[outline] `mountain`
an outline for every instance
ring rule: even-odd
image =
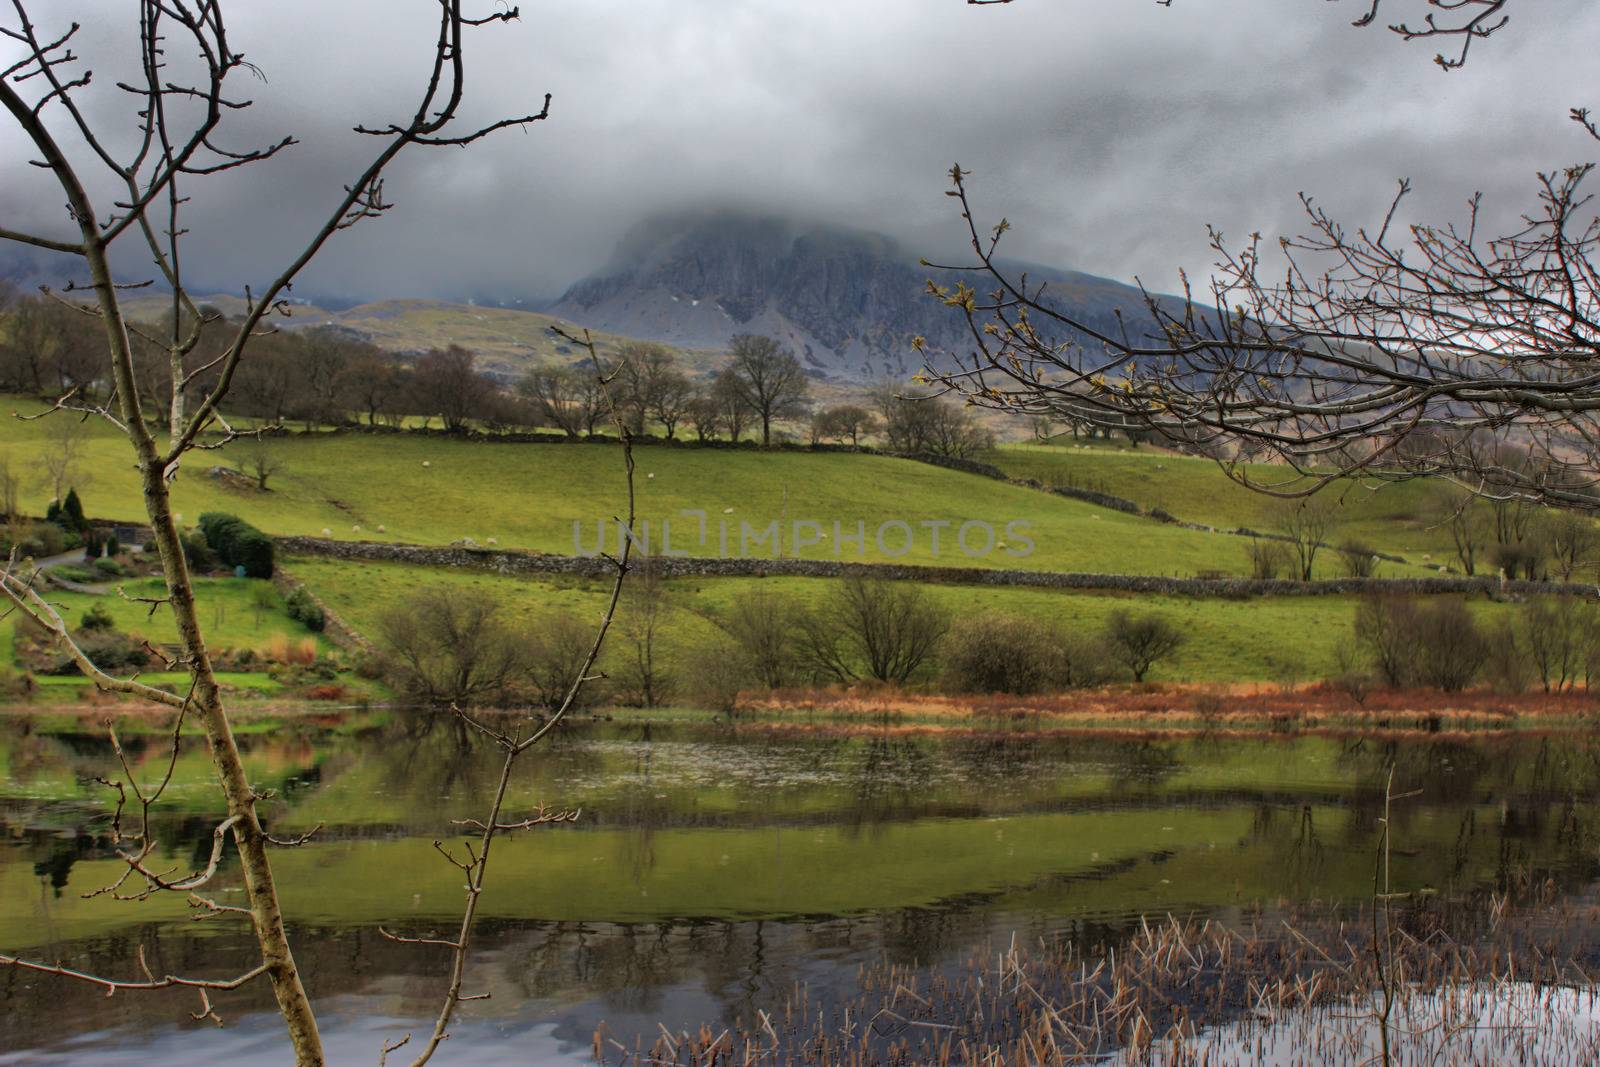
[[[851,381],[904,376],[921,367],[910,342],[921,334],[936,348],[960,347],[968,338],[965,319],[926,294],[929,277],[948,284],[954,279],[917,263],[919,259],[883,235],[726,212],[657,216],[638,225],[622,240],[605,269],[573,285],[547,312],[567,320],[614,333],[700,349],[722,349],[736,333],[768,334],[790,346],[814,376]],[[1052,302],[1093,327],[1110,331],[1119,329],[1116,313],[1120,308],[1136,331],[1149,322],[1141,293],[1135,287],[1079,272],[1012,264],[1007,269],[1026,270],[1031,282],[1048,282]]]

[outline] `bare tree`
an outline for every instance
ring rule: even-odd
[[[950,627],[950,614],[916,583],[866,579],[853,573],[838,582],[815,611],[804,613],[799,630],[804,657],[818,670],[844,682],[864,677],[894,684],[903,684],[928,660]]]
[[[1263,580],[1274,580],[1279,578],[1284,570],[1291,565],[1289,546],[1285,542],[1272,538],[1251,537],[1245,548],[1252,578]]]
[[[1519,614],[1523,638],[1531,661],[1545,692],[1560,692],[1572,688],[1587,669],[1596,647],[1597,621],[1593,606],[1579,601],[1576,597],[1535,597],[1524,604]]]
[[[393,359],[385,356],[375,348],[369,347],[356,353],[341,371],[337,385],[337,393],[349,407],[366,416],[367,425],[374,426],[405,390],[402,372]]]
[[[1464,602],[1454,597],[1435,597],[1418,609],[1416,620],[1419,625],[1415,637],[1418,677],[1423,683],[1448,692],[1458,692],[1470,685],[1482,670],[1488,657],[1485,638]]]
[[[803,368],[794,355],[772,338],[758,335],[741,334],[733,337],[730,343],[731,357],[730,364],[732,389],[741,403],[761,423],[763,447],[771,444],[771,424],[776,419],[796,415],[802,411],[809,387]]]
[[[456,344],[443,349],[434,349],[423,355],[414,366],[411,380],[415,409],[424,414],[439,415],[447,432],[465,431],[471,419],[482,416],[495,391],[494,386],[477,371],[475,354]]]
[[[82,327],[72,310],[43,297],[16,299],[8,314],[5,378],[6,387],[36,395],[46,393],[54,368],[60,364],[67,347],[83,343],[86,335],[92,339],[91,331]]]
[[[1570,581],[1576,571],[1595,563],[1600,544],[1600,532],[1591,516],[1567,510],[1557,510],[1549,513],[1544,519],[1542,533],[1556,572],[1563,581]]]
[[[1414,599],[1390,593],[1374,593],[1363,597],[1358,605],[1354,621],[1354,638],[1356,645],[1371,661],[1387,685],[1394,689],[1412,685],[1418,673],[1416,640],[1418,608]]]
[[[1108,618],[1105,635],[1107,644],[1113,657],[1131,673],[1135,682],[1142,682],[1149,671],[1157,663],[1173,654],[1185,642],[1185,635],[1165,617],[1154,613],[1134,614],[1125,610],[1117,610]]]
[[[688,415],[689,423],[700,443],[705,443],[715,438],[724,426],[725,422],[723,406],[711,390],[696,395],[689,404]]]
[[[743,397],[743,391],[737,374],[731,366],[720,371],[714,380],[709,395],[711,401],[720,413],[722,423],[726,427],[731,441],[736,444],[741,440],[750,412]]]
[[[736,645],[749,673],[766,689],[775,689],[789,683],[793,678],[795,655],[792,645],[794,616],[790,606],[777,595],[765,588],[737,595],[726,612],[712,620]]]
[[[1338,544],[1337,553],[1342,563],[1345,575],[1352,578],[1369,578],[1374,576],[1377,570],[1378,558],[1375,550],[1370,544],[1354,539],[1348,539]]]
[[[44,487],[50,490],[52,501],[63,501],[68,488],[74,485],[87,485],[90,476],[84,468],[85,453],[90,435],[84,416],[63,416],[50,419],[46,426],[44,445],[39,458]]]
[[[573,680],[584,674],[589,651],[593,643],[593,629],[570,613],[558,613],[540,620],[529,640],[525,655],[527,680],[531,684],[533,696],[540,707],[552,710],[559,709],[567,699]],[[580,698],[586,702],[594,695],[595,687],[591,685],[583,688]]]
[[[922,422],[927,451],[937,456],[952,458],[967,458],[992,448],[995,436],[979,423],[968,408],[959,406],[941,398],[917,402],[917,408],[923,412]]]
[[[669,437],[674,435],[677,423],[681,420],[691,391],[687,380],[676,367],[676,357],[663,345],[644,342],[627,342],[620,348],[613,392],[624,421],[634,434],[643,434],[648,418],[654,417],[662,421]]]
[[[694,386],[685,375],[676,369],[668,368],[660,374],[652,384],[650,399],[651,413],[661,425],[668,440],[675,439],[677,427],[689,413],[695,394]]]
[[[51,633],[99,688],[141,696],[201,723],[228,812],[216,831],[212,862],[189,878],[175,879],[144,864],[157,842],[147,830],[139,840],[115,835],[130,879],[149,893],[177,890],[219,914],[247,913],[261,962],[236,977],[215,979],[149,973],[122,981],[4,955],[0,963],[116,990],[186,987],[199,990],[203,1013],[211,1014],[205,991],[238,988],[263,977],[269,980],[298,1064],[307,1067],[325,1062],[317,1022],[286,934],[257,797],[239,753],[195,605],[194,591],[171,506],[170,485],[184,456],[210,431],[228,432],[220,408],[248,347],[298,275],[336,233],[387,211],[381,177],[398,154],[416,146],[465,146],[496,130],[543,119],[549,108],[461,132],[454,123],[463,98],[466,39],[472,28],[515,19],[515,8],[475,17],[463,14],[460,0],[439,0],[436,45],[415,111],[397,122],[357,130],[378,143],[371,161],[344,185],[328,214],[279,274],[248,293],[247,312],[237,323],[222,325],[196,308],[185,285],[180,247],[187,231],[178,218],[194,184],[211,175],[267,160],[295,142],[289,137],[257,147],[228,147],[223,120],[249,103],[235,94],[236,74],[254,71],[233,43],[221,0],[142,0],[126,9],[137,17],[137,74],[114,87],[120,99],[133,99],[132,138],[125,129],[102,129],[91,119],[106,112],[91,101],[91,78],[75,54],[78,25],[45,32],[36,25],[24,0],[15,0],[13,21],[0,29],[23,56],[0,71],[0,104],[65,200],[71,233],[27,233],[0,228],[0,237],[70,256],[89,276],[87,285],[72,285],[62,297],[104,333],[95,376],[108,382],[108,402],[93,404],[81,379],[58,400],[57,408],[90,412],[127,436],[138,474],[189,684],[177,694],[103,671],[78,647],[61,615],[11,566],[0,574],[0,592]],[[169,392],[157,399],[141,395],[131,336],[140,329],[126,316],[111,250],[125,240],[138,246],[172,296],[171,335],[146,338],[167,351],[171,369]],[[213,874],[229,836],[237,849],[246,907],[218,904],[199,895]],[[227,335],[202,375],[184,362],[213,324]],[[150,795],[131,774],[129,787],[148,813]],[[174,762],[183,735],[173,730]]]
[[[660,657],[659,640],[671,608],[665,583],[660,577],[653,556],[641,556],[623,599],[620,626],[625,658],[617,674],[622,684],[643,707],[652,708],[661,704],[671,691],[671,679]]]
[[[1295,573],[1301,581],[1312,581],[1315,559],[1335,527],[1338,502],[1327,497],[1318,497],[1309,499],[1288,499],[1279,503],[1273,525],[1292,548],[1296,562]]]
[[[573,439],[592,432],[603,413],[599,400],[599,389],[595,373],[571,367],[540,367],[530,371],[517,384],[517,392],[535,405],[542,416]]]
[[[389,673],[398,688],[414,698],[439,708],[467,706],[487,697],[500,697],[526,668],[525,651],[512,626],[503,619],[499,602],[485,591],[442,587],[421,590],[380,617],[377,632],[389,663]]]
[[[255,479],[259,490],[267,492],[269,479],[284,469],[284,463],[279,446],[266,430],[251,432],[243,438],[241,456],[242,467]]]
[[[1433,506],[1432,525],[1446,527],[1450,532],[1458,561],[1464,573],[1469,576],[1475,575],[1484,541],[1488,534],[1481,505],[1474,493],[1448,486],[1436,496]]]
[[[842,443],[847,439],[853,448],[858,448],[862,437],[875,432],[878,426],[878,420],[871,410],[859,404],[839,404],[822,409],[817,415],[822,435]]]

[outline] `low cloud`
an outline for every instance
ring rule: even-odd
[[[972,8],[958,0],[821,0],[801,5],[773,0],[665,0],[625,4],[524,5],[521,22],[472,33],[468,114],[484,120],[536,108],[547,90],[555,96],[550,120],[469,148],[416,151],[395,168],[387,191],[398,207],[390,217],[339,237],[302,280],[301,292],[348,300],[409,295],[515,300],[552,296],[602,263],[628,226],[651,213],[719,204],[888,232],[916,253],[944,256],[959,248],[960,224],[943,192],[952,162],[971,168],[980,210],[1016,224],[1012,255],[1170,288],[1178,266],[1205,272],[1207,221],[1236,236],[1294,228],[1302,189],[1356,224],[1376,218],[1402,175],[1416,183],[1415,218],[1458,218],[1468,195],[1482,189],[1493,214],[1510,219],[1533,203],[1535,172],[1591,158],[1595,146],[1564,117],[1581,99],[1600,10],[1555,13],[1527,4],[1501,34],[1477,45],[1466,69],[1445,74],[1429,63],[1431,43],[1404,44],[1380,28],[1351,29],[1355,1],[1287,4],[1277,0],[1179,0],[1170,8],[1129,0],[1021,0],[1007,7]],[[398,117],[418,95],[430,45],[430,4],[420,0],[282,0],[235,6],[233,40],[267,77],[231,143],[288,132],[303,142],[280,159],[196,186],[188,264],[216,289],[256,284],[310,233],[373,146],[349,127]],[[65,215],[45,173],[0,187],[4,224],[63,232]],[[106,23],[107,10],[131,20],[128,6],[57,0],[34,6],[45,23],[85,14],[84,55],[119,54],[130,27]],[[89,108],[95,121],[126,125],[128,101],[100,76]],[[15,162],[27,149],[9,123],[0,134],[0,153]]]

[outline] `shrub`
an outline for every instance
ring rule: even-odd
[[[570,613],[561,612],[551,616],[536,626],[525,651],[527,676],[535,703],[551,711],[561,706],[583,667],[595,639],[595,630]],[[591,703],[598,697],[599,688],[590,682],[580,692],[578,706]]]
[[[1482,668],[1487,651],[1485,642],[1464,602],[1458,599],[1436,598],[1417,613],[1418,680],[1424,684],[1449,692],[1457,692],[1470,685]]]
[[[110,631],[115,630],[115,620],[102,604],[94,604],[84,614],[80,622],[80,631]]]
[[[243,567],[245,576],[255,578],[271,578],[274,567],[274,554],[272,541],[258,530],[234,516],[223,513],[210,512],[200,515],[199,524],[207,544],[224,564],[231,567]]]
[[[1054,664],[1058,686],[1065,689],[1094,687],[1114,681],[1121,672],[1118,662],[1104,637],[1075,634],[1061,637]]]
[[[217,565],[217,558],[203,535],[196,531],[185,531],[180,534],[180,541],[189,567],[192,571],[202,573],[213,570]]]
[[[89,528],[80,499],[74,488],[69,488],[67,495],[61,506],[61,524],[67,529],[82,535],[89,532]]]
[[[1525,648],[1530,667],[1540,681],[1545,692],[1569,690],[1575,686],[1580,676],[1585,675],[1600,643],[1600,622],[1592,605],[1580,602],[1576,597],[1561,596],[1531,599],[1523,606],[1520,615]]]
[[[1111,615],[1107,622],[1106,639],[1113,657],[1131,673],[1135,682],[1142,682],[1150,669],[1158,662],[1174,653],[1184,643],[1185,635],[1163,616],[1153,613],[1136,615],[1124,610],[1118,610]]]
[[[1276,580],[1290,567],[1290,547],[1282,542],[1271,539],[1252,538],[1246,543],[1245,550],[1253,578],[1260,580]]]
[[[903,684],[924,664],[949,628],[950,614],[914,583],[872,580],[851,575],[836,585],[816,610],[799,615],[802,657],[820,672],[832,674],[838,681],[851,681],[864,677],[887,683]]]
[[[300,623],[313,632],[322,632],[326,625],[326,615],[324,610],[305,588],[297,587],[290,593],[285,602],[285,609],[290,618]]]
[[[109,577],[120,577],[127,574],[126,568],[116,559],[108,557],[94,559],[93,568],[99,575]]]
[[[22,553],[37,558],[57,555],[67,550],[68,546],[66,532],[59,526],[52,522],[34,523],[26,527],[19,541],[19,548]]]
[[[1532,682],[1533,672],[1527,652],[1526,639],[1517,633],[1509,620],[1501,619],[1492,631],[1486,635],[1486,654],[1483,666],[1483,675],[1490,686],[1498,693],[1515,695],[1525,692]]]
[[[234,540],[234,557],[226,562],[236,566],[242,566],[246,577],[261,579],[270,578],[274,571],[274,546],[269,537],[254,528],[245,528]]]
[[[149,657],[140,642],[113,629],[79,630],[75,643],[96,667],[107,671],[130,667],[142,667],[148,663]],[[61,653],[46,666],[44,673],[56,675],[70,675],[79,673],[79,667],[70,654]]]
[[[1416,637],[1418,606],[1413,598],[1388,593],[1376,592],[1363,597],[1357,608],[1354,627],[1356,645],[1372,664],[1386,685],[1395,688],[1402,688],[1416,683],[1418,673]]]
[[[378,620],[378,637],[385,652],[386,672],[397,688],[417,699],[436,706],[463,705],[499,694],[525,670],[527,648],[502,618],[495,598],[480,590],[460,591],[442,587],[419,591],[406,603],[391,610]]]
[[[684,664],[689,696],[702,707],[731,717],[737,712],[740,692],[748,678],[737,644],[729,637],[722,635],[709,640],[697,643]]]
[[[114,557],[120,554],[122,550],[122,546],[117,536],[113,533],[107,539],[105,543],[105,554],[109,557]]]
[[[944,688],[952,692],[1028,694],[1049,690],[1061,685],[1058,666],[1060,638],[1051,628],[1024,616],[1001,613],[990,613],[956,622],[942,644],[943,669],[941,679]]]
[[[787,603],[767,589],[758,589],[735,596],[726,615],[713,621],[731,638],[746,671],[755,683],[769,689],[781,688],[793,678],[796,664],[796,655],[791,643],[794,615]]]
[[[1370,578],[1376,573],[1378,558],[1374,549],[1366,543],[1352,539],[1341,542],[1337,550],[1347,576],[1354,578]]]

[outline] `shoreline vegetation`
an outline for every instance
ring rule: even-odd
[[[1502,898],[1488,935],[1443,904],[1408,900],[1406,931],[1390,926],[1382,898],[1349,909],[1335,905],[1250,910],[1231,919],[1155,918],[1144,920],[1125,942],[1055,938],[988,943],[943,968],[881,962],[862,968],[854,996],[825,1001],[801,983],[781,1002],[753,1016],[633,1037],[631,1047],[601,1024],[592,1035],[591,1061],[602,1065],[809,1064],[922,1063],[990,1067],[1095,1063],[1181,1067],[1222,1064],[1286,1067],[1291,1064],[1362,1065],[1377,1063],[1592,1063],[1600,1048],[1593,1022],[1597,1003],[1589,974],[1593,949],[1584,914],[1552,913],[1536,891]]]
[[[856,735],[1040,737],[1061,734],[1135,736],[1377,734],[1388,736],[1483,736],[1498,733],[1600,732],[1600,697],[1583,691],[1505,694],[1486,689],[1452,693],[1429,690],[1373,690],[1359,703],[1330,683],[1293,684],[1257,683],[1230,685],[1160,683],[1112,686],[1036,696],[934,694],[883,687],[782,689],[743,699],[733,715],[698,707],[666,705],[652,708],[602,705],[573,716],[573,724],[600,723],[646,726],[715,725],[742,732],[843,737]],[[279,723],[324,726],[376,721],[395,714],[432,709],[401,701],[365,701],[345,704],[271,696],[242,702],[237,717],[241,730],[268,729]],[[171,711],[83,688],[76,701],[0,704],[0,716],[96,728],[114,720],[120,727],[162,729],[170,724]],[[539,720],[546,713],[532,707],[486,711],[490,718]]]

